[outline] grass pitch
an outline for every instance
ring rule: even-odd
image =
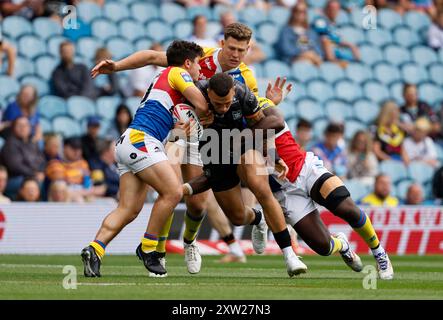
[[[260,300],[285,299],[295,300],[306,299],[443,299],[443,256],[391,256],[395,272],[395,279],[391,281],[377,280],[377,290],[367,290],[363,288],[363,279],[367,274],[352,272],[343,262],[340,257],[305,256],[303,260],[309,268],[308,273],[294,278],[288,278],[282,256],[250,256],[246,264],[221,264],[216,261],[221,257],[203,256],[203,264],[201,274],[191,275],[187,273],[183,256],[170,254],[167,259],[168,278],[149,278],[141,262],[134,256],[106,256],[102,268],[102,278],[84,278],[80,256],[34,256],[0,255],[0,299],[166,299],[170,300],[183,299],[256,299]],[[75,266],[78,275],[77,290],[67,290],[63,288],[63,268],[66,264]],[[375,265],[372,256],[362,256],[364,265]]]

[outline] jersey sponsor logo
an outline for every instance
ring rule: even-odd
[[[236,111],[232,111],[233,120],[237,120],[241,118],[242,116],[242,112],[239,110],[234,110]]]
[[[193,82],[192,78],[191,77],[188,73],[184,72],[182,72],[181,75],[184,81],[187,82]]]
[[[129,164],[131,165],[131,166],[136,164],[148,158],[145,156],[143,156],[143,157]]]
[[[205,59],[204,62],[205,63],[208,70],[212,70],[212,67],[211,62],[209,57]]]
[[[135,153],[131,153],[130,156],[131,159],[136,159],[137,158],[137,154]]]

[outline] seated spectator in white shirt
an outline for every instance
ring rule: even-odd
[[[194,42],[201,46],[202,47],[215,47],[217,46],[217,42],[212,38],[207,36],[207,20],[205,16],[201,15],[198,15],[194,17],[193,22],[193,30],[192,34],[188,39],[189,41]]]
[[[437,16],[436,20],[435,21],[430,27],[428,33],[428,45],[432,48],[436,50],[443,48],[443,11],[441,11]]]
[[[412,161],[422,161],[434,167],[437,167],[439,163],[437,158],[437,154],[435,145],[432,139],[428,135],[431,129],[430,121],[423,117],[416,120],[414,129],[411,136],[406,138],[404,142],[404,148],[411,162]]]

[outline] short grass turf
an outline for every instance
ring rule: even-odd
[[[101,278],[84,278],[80,256],[36,256],[0,255],[0,299],[166,299],[170,300],[185,299],[257,299],[261,300],[284,299],[296,300],[307,299],[443,299],[443,256],[391,256],[395,271],[395,279],[391,281],[377,280],[377,290],[367,290],[363,288],[363,279],[366,274],[352,272],[339,257],[304,256],[303,260],[309,268],[308,273],[294,278],[289,278],[286,273],[284,262],[282,256],[249,256],[247,264],[219,264],[217,256],[204,256],[202,269],[199,275],[191,275],[187,273],[182,255],[167,255],[168,278],[149,278],[141,262],[134,256],[106,256],[103,263]],[[65,275],[62,268],[67,265],[74,265],[78,275],[77,290],[65,290],[62,285]],[[373,258],[369,256],[362,256],[364,265],[375,265]]]

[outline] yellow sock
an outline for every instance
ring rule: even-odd
[[[339,251],[343,248],[341,240],[338,239],[338,238],[331,236],[330,245],[330,250],[329,255],[331,255]]]
[[[168,238],[169,233],[172,223],[174,215],[175,214],[171,214],[170,219],[169,217],[161,231],[158,239],[158,243],[156,249],[157,252],[164,253],[166,252],[166,242]]]
[[[105,251],[106,245],[102,242],[98,240],[94,240],[92,243],[91,241],[89,245],[93,247],[97,255],[100,259],[101,260],[105,254]]]
[[[376,233],[368,216],[362,211],[361,210],[361,215],[362,215],[358,224],[353,226],[352,226],[355,232],[356,231],[364,240],[371,249],[378,247],[380,243]]]
[[[141,239],[142,249],[143,252],[147,253],[155,251],[158,244],[158,238],[154,236],[147,233],[145,233],[143,238]]]
[[[196,237],[203,220],[204,216],[204,214],[202,217],[198,218],[194,218],[189,216],[188,212],[186,212],[185,215],[185,229],[183,237],[185,242],[189,243],[193,242]]]

